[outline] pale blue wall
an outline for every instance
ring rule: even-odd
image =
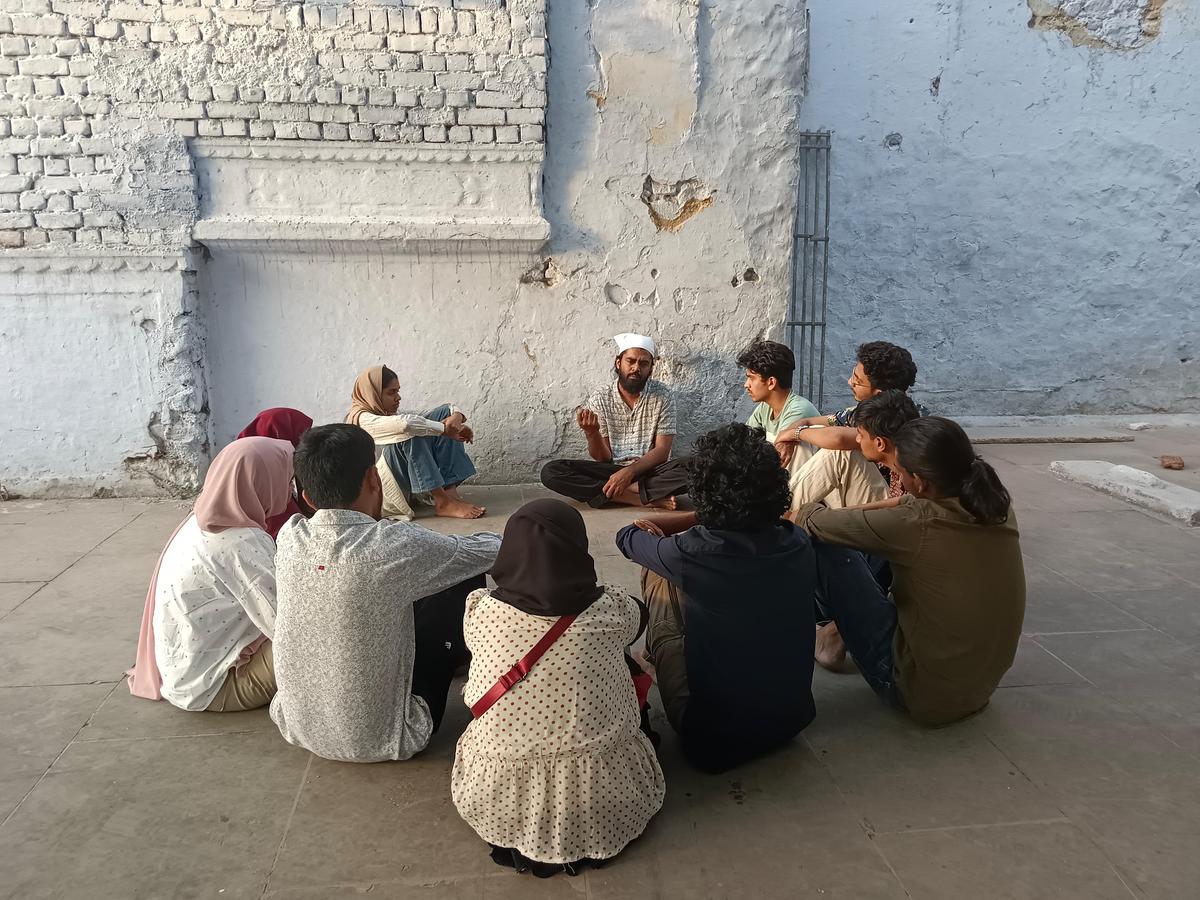
[[[857,342],[884,337],[912,348],[920,368],[919,397],[940,412],[978,414],[1038,414],[1200,410],[1200,30],[1200,5],[1169,1],[1164,9],[1161,35],[1136,51],[1077,48],[1061,33],[1031,30],[1026,4],[811,0],[811,78],[800,116],[805,128],[835,131],[827,405],[835,405]],[[884,147],[889,133],[902,134],[900,150]],[[930,83],[941,75],[936,97]]]

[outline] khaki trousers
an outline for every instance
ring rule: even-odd
[[[641,578],[642,596],[649,613],[646,637],[646,649],[655,667],[658,687],[668,722],[679,733],[690,696],[684,651],[684,622],[682,596],[679,587],[649,569],[643,568]]]
[[[268,641],[262,645],[243,667],[230,669],[220,690],[206,710],[214,712],[234,712],[260,708],[268,705],[277,691],[273,662],[273,644]]]
[[[799,443],[790,466],[791,511],[795,511],[805,504],[822,500],[831,508],[842,508],[861,505],[887,499],[888,485],[875,464],[866,459],[859,450],[841,450],[817,449],[806,443]]]

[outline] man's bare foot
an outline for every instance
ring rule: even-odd
[[[460,495],[456,486],[448,486],[443,489],[446,496],[452,499],[466,502],[464,498]]]
[[[649,502],[644,505],[650,508],[672,510],[676,510],[678,506],[676,497],[672,496]]]
[[[844,641],[839,632],[835,622],[830,622],[822,626],[817,626],[814,656],[817,663],[827,670],[844,674],[854,671],[854,664],[849,661]]]
[[[447,517],[467,519],[476,519],[482,517],[486,512],[486,508],[473,505],[463,500],[446,496],[448,497],[435,499],[435,514],[440,517]]]

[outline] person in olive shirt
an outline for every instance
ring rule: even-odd
[[[816,710],[811,690],[815,634],[814,602],[815,566],[809,539],[803,531],[781,517],[788,507],[787,474],[759,430],[733,423],[699,437],[689,467],[689,495],[696,509],[637,521],[618,532],[615,542],[624,556],[642,566],[642,593],[650,612],[645,646],[656,668],[658,686],[668,720],[679,735],[684,756],[699,770],[721,772],[787,743],[812,721]]]
[[[817,599],[820,610],[830,621],[817,631],[816,660],[828,668],[838,668],[848,652],[871,687],[886,700],[907,710],[916,722],[937,726],[959,720],[983,708],[1014,659],[1024,617],[1025,580],[1017,525],[1009,494],[990,465],[977,456],[961,426],[942,417],[925,417],[908,422],[894,437],[897,463],[907,495],[856,508],[830,510],[819,502],[803,505],[795,521],[813,537],[818,576]],[[892,572],[891,597],[879,586],[867,555],[888,560]]]

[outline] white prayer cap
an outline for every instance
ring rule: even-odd
[[[656,348],[653,341],[650,337],[634,333],[623,333],[617,335],[613,338],[618,347],[618,352],[622,353],[631,348],[638,348],[646,350],[653,356],[657,356]]]

